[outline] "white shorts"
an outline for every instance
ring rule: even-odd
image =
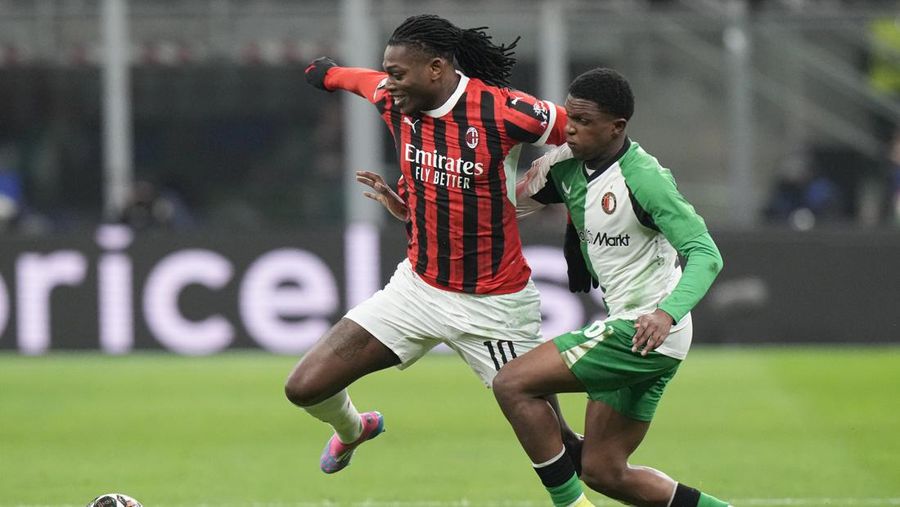
[[[541,319],[539,294],[532,280],[519,292],[500,295],[478,295],[442,290],[427,284],[414,273],[408,259],[400,263],[388,284],[370,298],[349,311],[345,317],[359,324],[395,353],[401,359],[400,370],[408,367],[437,345],[444,343],[457,352],[489,388],[499,368],[509,361],[542,343],[540,329]]]

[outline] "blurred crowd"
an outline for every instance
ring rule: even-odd
[[[304,226],[340,226],[344,220],[344,173],[356,169],[393,168],[393,143],[382,131],[386,160],[372,160],[369,168],[343,168],[343,113],[339,99],[308,92],[303,77],[304,59],[270,62],[201,61],[178,65],[149,61],[133,66],[134,176],[127,204],[117,216],[104,216],[100,75],[97,66],[21,65],[0,55],[0,230],[8,233],[41,234],[93,228],[99,221],[119,221],[140,230],[182,231],[201,227],[233,231]],[[833,139],[812,138],[773,148],[782,151],[780,161],[766,164],[755,178],[759,223],[806,229],[827,226],[900,227],[900,117],[890,110],[866,118],[849,120],[876,138],[881,148],[863,153]],[[900,107],[900,16],[878,18],[853,33],[865,48],[865,56],[852,63],[868,90]],[[677,107],[710,108],[709,116],[723,123],[705,125],[692,134],[677,133],[711,153],[724,144],[725,110],[719,99],[690,103],[690,97],[723,96],[726,83],[691,75],[673,83],[671,93],[689,92]],[[691,195],[695,188],[708,193],[719,191],[728,171],[708,162],[693,174],[679,179],[686,194],[697,202],[725,206],[725,198]],[[666,61],[663,53],[645,47],[638,53],[659,75],[633,76],[631,81],[655,83],[678,72],[679,63]],[[639,121],[658,123],[657,138],[668,136],[685,121],[680,112],[650,110]],[[750,1],[753,11],[773,6],[800,10],[816,3],[811,0]],[[522,50],[518,68],[537,75],[534,51]],[[678,6],[679,1],[649,0],[643,4],[661,8]],[[856,6],[856,2],[821,2],[831,8]],[[534,152],[525,151],[520,163],[523,169]],[[687,156],[675,170],[696,164]],[[399,175],[387,173],[386,179],[394,183]],[[572,58],[569,66],[587,65]],[[869,2],[877,8],[890,2]],[[728,213],[709,213],[714,218]]]
[[[890,142],[884,159],[868,164],[851,152],[820,147],[816,148],[802,147],[786,156],[779,168],[763,213],[767,223],[784,223],[796,229],[805,230],[824,225],[856,225],[871,226],[886,225],[900,227],[900,129],[897,129]]]

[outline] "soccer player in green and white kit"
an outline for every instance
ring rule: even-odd
[[[573,80],[567,100],[566,144],[536,160],[517,188],[518,207],[523,215],[548,203],[565,203],[571,217],[571,226],[577,233],[566,237],[579,240],[582,257],[569,260],[570,289],[589,290],[593,278],[602,286],[609,317],[560,336],[515,359],[500,370],[493,383],[494,394],[555,504],[582,491],[571,459],[562,444],[557,418],[542,396],[565,392],[586,392],[588,396],[581,478],[588,486],[608,496],[632,505],[671,507],[727,507],[727,503],[679,483],[654,468],[628,465],[628,459],[645,437],[664,388],[688,353],[692,334],[690,311],[707,291],[724,264],[703,220],[678,191],[671,172],[624,134],[635,104],[628,82],[616,71],[596,68]],[[576,260],[587,264],[579,281]],[[678,253],[686,260],[684,272],[678,264]]]

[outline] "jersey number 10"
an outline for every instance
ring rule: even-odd
[[[498,372],[500,368],[511,360],[517,357],[512,341],[506,340],[498,340],[496,343],[496,351],[495,348],[495,342],[489,341],[482,342],[487,348],[495,367]],[[499,358],[498,360],[497,353],[499,353]]]

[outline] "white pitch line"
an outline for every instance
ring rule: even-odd
[[[379,501],[373,500],[355,501],[346,503],[329,501],[311,502],[292,502],[236,504],[177,504],[147,505],[147,507],[541,507],[547,507],[550,502],[522,501],[499,501],[479,502],[463,499],[452,501]],[[801,498],[749,498],[728,500],[736,507],[795,507],[818,506],[851,507],[867,507],[900,506],[900,498]],[[0,507],[83,507],[83,504],[0,504]],[[620,506],[620,503],[605,499],[594,499],[596,506]]]
[[[737,507],[744,506],[855,506],[889,506],[900,505],[900,498],[751,498],[745,499],[732,500]]]

